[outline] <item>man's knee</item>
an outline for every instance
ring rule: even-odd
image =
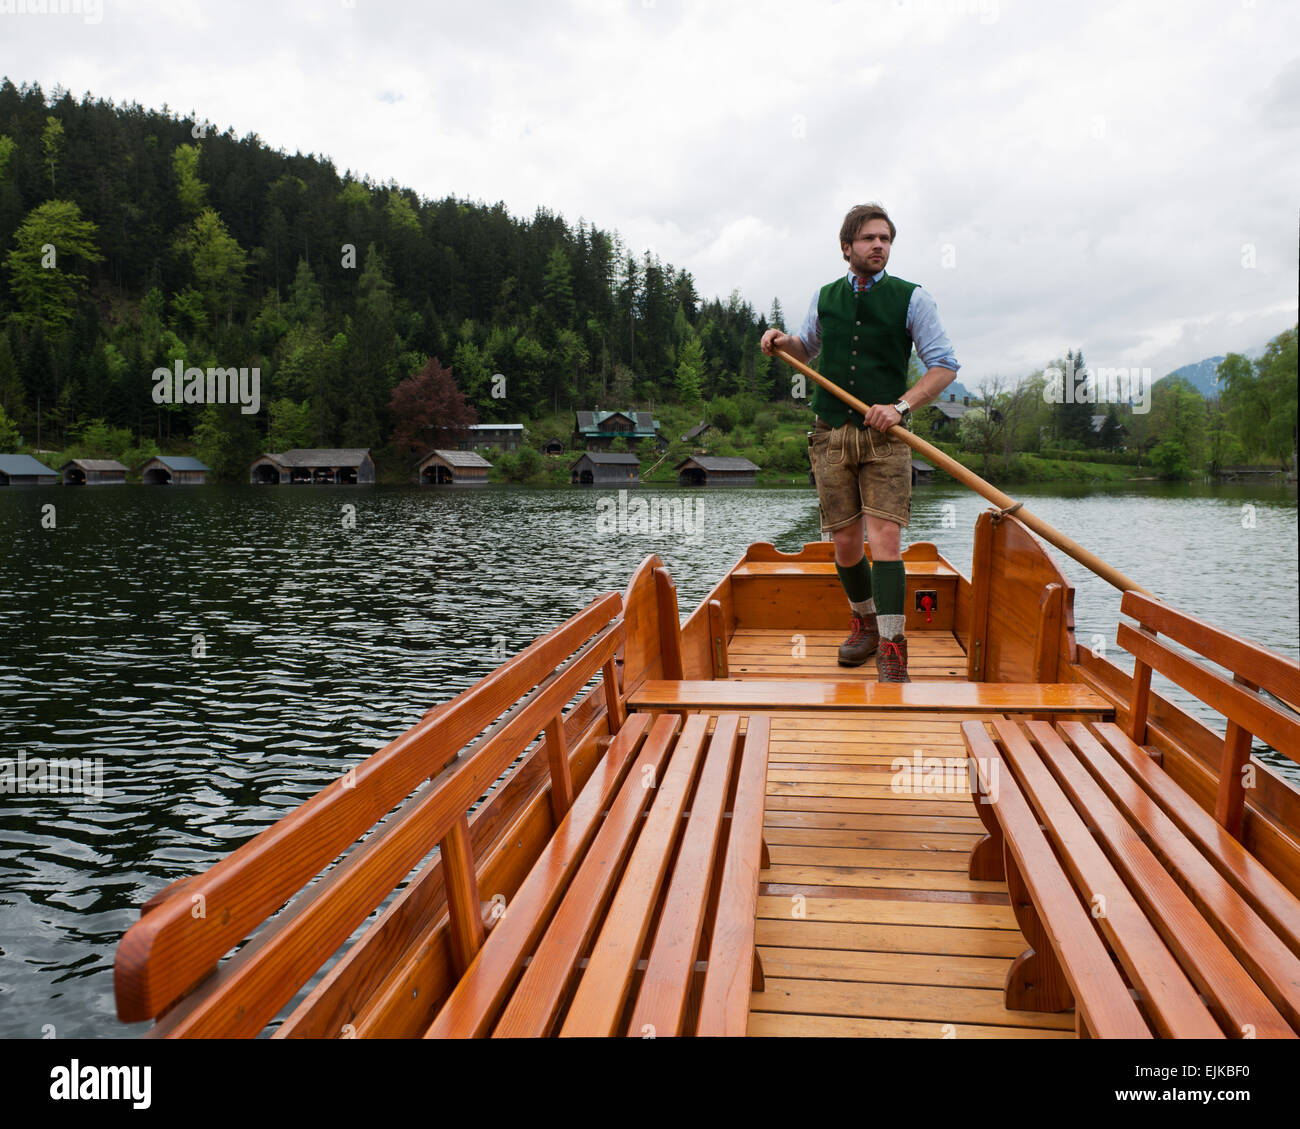
[[[873,559],[899,559],[901,544],[901,527],[896,523],[870,517],[867,521],[867,535],[872,548]]]
[[[843,565],[855,563],[863,553],[864,538],[863,523],[859,520],[839,529],[832,531],[831,535],[835,549],[837,562]]]

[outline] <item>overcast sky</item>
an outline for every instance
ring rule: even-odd
[[[539,206],[592,222],[692,273],[704,297],[739,291],[762,312],[779,296],[793,330],[816,288],[842,271],[837,229],[849,205],[882,201],[899,229],[889,271],[932,290],[970,387],[991,375],[1022,376],[1077,345],[1091,364],[1152,368],[1154,376],[1214,354],[1256,347],[1296,322],[1300,130],[1300,5],[1292,0],[1078,0],[868,0],[787,4],[693,0],[479,0],[478,4],[376,0],[138,0],[47,0],[82,14],[36,14],[44,0],[0,0],[0,71],[16,81],[188,112],[285,150],[329,155],[338,168],[411,187],[424,196],[500,201],[523,217]]]

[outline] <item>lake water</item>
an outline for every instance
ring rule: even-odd
[[[4,756],[102,758],[103,795],[0,795],[0,1037],[109,1037],[142,1032],[115,1021],[112,987],[114,949],[144,899],[175,878],[203,870],[450,697],[605,591],[620,590],[645,554],[658,551],[674,576],[684,615],[753,542],[766,540],[789,552],[820,536],[812,488],[775,488],[704,492],[642,487],[633,497],[680,499],[692,507],[684,530],[620,534],[600,491],[494,487],[474,492],[384,488],[17,488],[0,491],[0,612],[0,711]],[[1115,489],[1015,489],[1036,513],[1180,609],[1294,657],[1300,652],[1296,491],[1142,483]],[[974,520],[987,503],[960,487],[919,487],[905,541],[928,540],[969,576]],[[1114,645],[1120,593],[1057,553],[1076,589],[1076,638],[1128,666]],[[54,529],[41,526],[45,506],[54,505]]]

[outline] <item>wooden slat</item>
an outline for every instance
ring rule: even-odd
[[[654,571],[656,596],[660,631],[660,649],[664,679],[682,678],[682,663],[680,618],[675,586],[667,568],[657,567]]]
[[[444,879],[447,885],[447,901],[450,924],[450,938],[453,964],[457,974],[462,974],[482,946],[484,934],[474,862],[466,818],[463,814],[453,824],[440,843]]]
[[[1078,776],[1083,770],[1061,743],[1061,738],[1046,725],[1033,725],[1030,730],[1055,768],[1058,764],[1077,787],[1077,795],[1103,832],[1110,831],[1107,842],[1122,836],[1129,823],[1117,827],[1110,804],[1117,805],[1127,820],[1140,827],[1142,850],[1148,843],[1178,880],[1178,891],[1168,888],[1166,901],[1156,903],[1156,910],[1182,945],[1190,944],[1195,931],[1177,923],[1171,902],[1179,903],[1184,896],[1190,898],[1235,957],[1226,961],[1229,966],[1239,961],[1294,1028],[1300,1028],[1300,959],[1273,931],[1129,775],[1092,734],[1077,726],[1064,731],[1065,739],[1093,776]],[[1236,1026],[1255,1025],[1260,1038],[1269,1033],[1250,1015],[1233,1016]],[[1209,972],[1221,975],[1225,955],[1214,950]],[[1292,906],[1293,927],[1300,927],[1300,902]],[[1129,849],[1138,854],[1135,835]]]
[[[554,672],[525,704],[507,714],[508,719],[475,744],[463,760],[448,769],[408,805],[403,818],[389,822],[297,900],[294,905],[222,966],[211,982],[188,997],[159,1024],[154,1034],[178,1037],[256,1034],[425,853],[430,841],[440,841],[478,795],[497,778],[548,715],[579,691],[617,642],[621,623],[606,628],[562,670]],[[460,942],[472,949],[476,937],[467,898]],[[463,951],[454,949],[455,959],[463,959]]]
[[[1135,629],[1121,622],[1117,632],[1117,643],[1140,661],[1170,678],[1183,689],[1293,760],[1300,764],[1300,717],[1275,705],[1237,683],[1171,650],[1145,629]]]
[[[1004,832],[1006,846],[1014,856],[1024,882],[1053,940],[1053,949],[1065,973],[1077,1005],[1086,1016],[1091,1028],[1107,1037],[1149,1038],[1148,1030],[1104,947],[1100,942],[1085,911],[1065,880],[1037,820],[999,751],[980,722],[966,722],[961,729],[978,767],[982,795],[990,799]],[[1218,1034],[1208,1014],[1203,1025],[1191,1029],[1204,1034]],[[1182,978],[1175,965],[1173,975]]]
[[[914,925],[903,921],[867,922],[848,922],[782,918],[778,919],[759,918],[755,926],[755,941],[758,946],[795,947],[809,949],[839,949],[855,951],[944,954],[948,953],[1011,959],[1019,955],[1026,945],[1018,930]],[[818,899],[808,898],[807,904]]]
[[[724,610],[720,600],[710,598],[707,602],[707,620],[709,643],[709,652],[714,678],[729,678],[729,648]]]
[[[1229,1032],[1255,1031],[1259,1037],[1285,1037],[1291,1031],[1273,1003],[1235,957],[1255,947],[1260,953],[1248,958],[1253,968],[1270,976],[1273,993],[1297,1015],[1294,1004],[1300,1000],[1300,963],[1281,945],[1131,781],[1115,779],[1116,786],[1133,798],[1134,789],[1138,795],[1140,836],[1049,724],[1034,721],[1023,726],[1075,809],[1088,813],[1090,829],[1169,947]],[[1232,942],[1230,946],[1212,929],[1202,913],[1210,909]],[[1177,883],[1152,850],[1159,850],[1184,883]],[[1186,893],[1186,882],[1205,884]],[[1294,979],[1296,987],[1289,993],[1284,982]]]
[[[750,1017],[748,1034],[753,1037],[878,1039],[916,1038],[939,1039],[1046,1039],[1069,1040],[1075,1037],[1073,1030],[1060,1027],[1043,1028],[913,1020],[887,1020],[846,1016],[804,1015],[795,1013],[755,1012]]]
[[[601,598],[453,700],[430,711],[422,721],[207,871],[195,886],[213,912],[205,918],[194,917],[189,896],[176,896],[136,924],[121,941],[115,959],[115,989],[119,1018],[128,1022],[155,1017],[231,948],[356,840],[425,778],[441,770],[471,738],[585,642],[621,610],[622,600],[616,593]]]
[[[701,1035],[743,1035],[748,1012],[747,989],[751,981],[765,797],[765,783],[770,725],[766,717],[756,716],[749,719],[739,775],[717,913],[712,932],[711,951],[701,1003],[697,1033]]]
[[[974,930],[992,929],[1016,931],[1018,926],[1010,908],[1003,905],[959,904],[928,901],[823,897],[803,897],[796,902],[793,898],[764,894],[759,897],[756,909],[757,917],[783,921],[849,922],[942,927],[953,931],[960,938],[962,928]]]
[[[1035,681],[1050,683],[1057,681],[1061,646],[1060,641],[1064,600],[1064,587],[1056,583],[1049,583],[1044,588],[1040,601],[1037,639],[1034,663],[1034,673]]]
[[[642,764],[653,764],[671,744],[680,722],[671,714],[660,717],[651,733],[649,717],[639,715],[630,719],[542,852],[477,957],[444,1004],[425,1038],[485,1036],[529,954],[564,894],[598,828],[601,813],[622,784],[627,769],[649,731]]]
[[[628,1028],[633,1035],[648,1031],[659,1037],[680,1034],[705,920],[710,877],[723,836],[724,814],[738,738],[739,717],[725,714],[716,724],[699,784],[692,800],[687,829],[673,866],[673,873]],[[758,826],[761,834],[761,808]]]
[[[557,712],[545,730],[545,742],[551,774],[550,800],[555,824],[559,825],[573,802],[573,788],[562,716]]]
[[[563,1037],[611,1035],[622,1012],[633,973],[649,936],[651,917],[668,872],[669,863],[681,830],[682,818],[702,757],[706,736],[706,718],[700,716],[689,718],[660,782],[654,800],[580,980],[560,1033]]]
[[[997,713],[1026,712],[1113,713],[1111,704],[1081,683],[1040,684],[1030,683],[881,683],[844,679],[824,682],[647,680],[629,697],[629,706],[635,709],[719,709],[748,711],[753,709],[954,710]]]
[[[993,527],[990,513],[982,512],[977,518],[975,527],[971,582],[972,598],[967,654],[967,676],[971,681],[984,682],[987,675],[987,644],[989,609],[991,594],[993,543]]]
[[[854,981],[858,982],[987,988],[1001,988],[1011,961],[1005,958],[973,957],[952,955],[859,953],[850,951],[763,947],[760,951],[766,976],[782,978]]]
[[[1059,942],[1058,955],[1089,1029],[1098,1038],[1112,1037],[1107,1018],[1131,1003],[1124,988],[1121,998],[1115,991],[1114,968],[1102,950],[1103,964],[1098,963],[1096,950],[1066,953],[1066,943],[1097,937],[1069,882],[1063,882],[1044,834],[1037,827],[1042,819],[1067,871],[1087,905],[1098,908],[1097,921],[1162,1036],[1215,1038],[1223,1036],[1186,976],[1111,865],[1018,726],[1001,720],[993,723],[1006,751],[1006,762],[983,731],[977,737],[974,725],[964,727],[974,753],[1003,763],[998,784],[1001,794],[994,806],[1037,907]],[[1010,796],[1013,810],[1019,806],[1021,790],[1038,817],[1025,808],[1012,825],[1001,811],[1002,800]],[[1074,922],[1067,927],[1050,922],[1063,909]],[[1016,773],[1013,782],[1007,761]]]
[[[734,568],[730,574],[735,579],[777,577],[797,577],[801,576],[834,577],[838,575],[833,561],[772,562],[760,561],[747,561]],[[945,562],[940,560],[904,560],[906,576],[946,578],[956,578],[958,573]]]
[[[1217,628],[1158,601],[1131,591],[1126,592],[1121,602],[1121,613],[1135,619],[1141,624],[1186,646],[1281,699],[1300,707],[1300,663]]]
[[[1187,835],[1252,907],[1288,944],[1293,952],[1300,956],[1300,899],[1197,804],[1159,767],[1113,723],[1101,723],[1092,730],[1116,758],[1155,800],[1183,834]],[[1072,741],[1087,730],[1078,723],[1062,723],[1063,729]]]
[[[330,968],[300,1004],[272,1033],[272,1039],[299,1037],[338,1037],[354,1020],[370,998],[389,980],[410,950],[418,950],[419,938],[426,937],[446,905],[440,857],[423,867]],[[516,866],[509,856],[516,851],[533,859],[554,827],[548,812],[544,821],[535,800],[548,774],[544,741],[525,755],[524,759],[470,816],[469,825],[476,856],[485,860],[478,873],[491,891],[510,897],[518,886],[506,877]],[[586,781],[596,760],[601,699],[598,687],[586,695],[564,719],[566,733],[572,751],[570,771],[574,778]]]
[[[809,1014],[886,1018],[954,1024],[997,1025],[1018,1027],[1073,1029],[1073,1017],[1038,1012],[1010,1011],[1003,1006],[1001,990],[968,988],[785,979],[770,977],[765,992],[753,995],[751,1005],[755,1012],[779,1011]]]
[[[585,952],[633,844],[642,813],[656,792],[653,784],[661,778],[662,768],[673,747],[673,741],[656,739],[648,742],[610,808],[570,886],[491,1035],[498,1038],[538,1037],[549,1034],[578,961]],[[703,719],[692,719],[694,730],[703,735]]]

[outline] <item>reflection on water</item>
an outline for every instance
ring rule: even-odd
[[[396,489],[125,488],[0,490],[5,567],[0,578],[0,687],[6,756],[102,759],[105,795],[7,795],[0,802],[0,1036],[39,1037],[47,1024],[61,1037],[124,1034],[113,1013],[111,969],[116,944],[145,899],[168,881],[205,868],[411,724],[604,591],[620,590],[645,554],[658,551],[677,582],[682,613],[691,611],[751,542],[767,540],[788,551],[819,537],[815,496],[809,488],[698,492],[643,488],[641,498],[691,499],[702,506],[698,522],[645,534],[611,531],[597,491],[496,488],[473,492]],[[1296,507],[1294,492],[1140,485],[1121,492],[1020,491],[1035,512],[1180,608],[1293,656],[1297,648]],[[918,489],[908,540],[930,540],[967,575],[979,498],[956,487]],[[1112,659],[1120,595],[1057,553],[1076,586],[1076,626],[1080,645],[1106,645]],[[41,528],[42,506],[55,504],[56,528]],[[355,528],[345,528],[346,504],[355,505]]]

